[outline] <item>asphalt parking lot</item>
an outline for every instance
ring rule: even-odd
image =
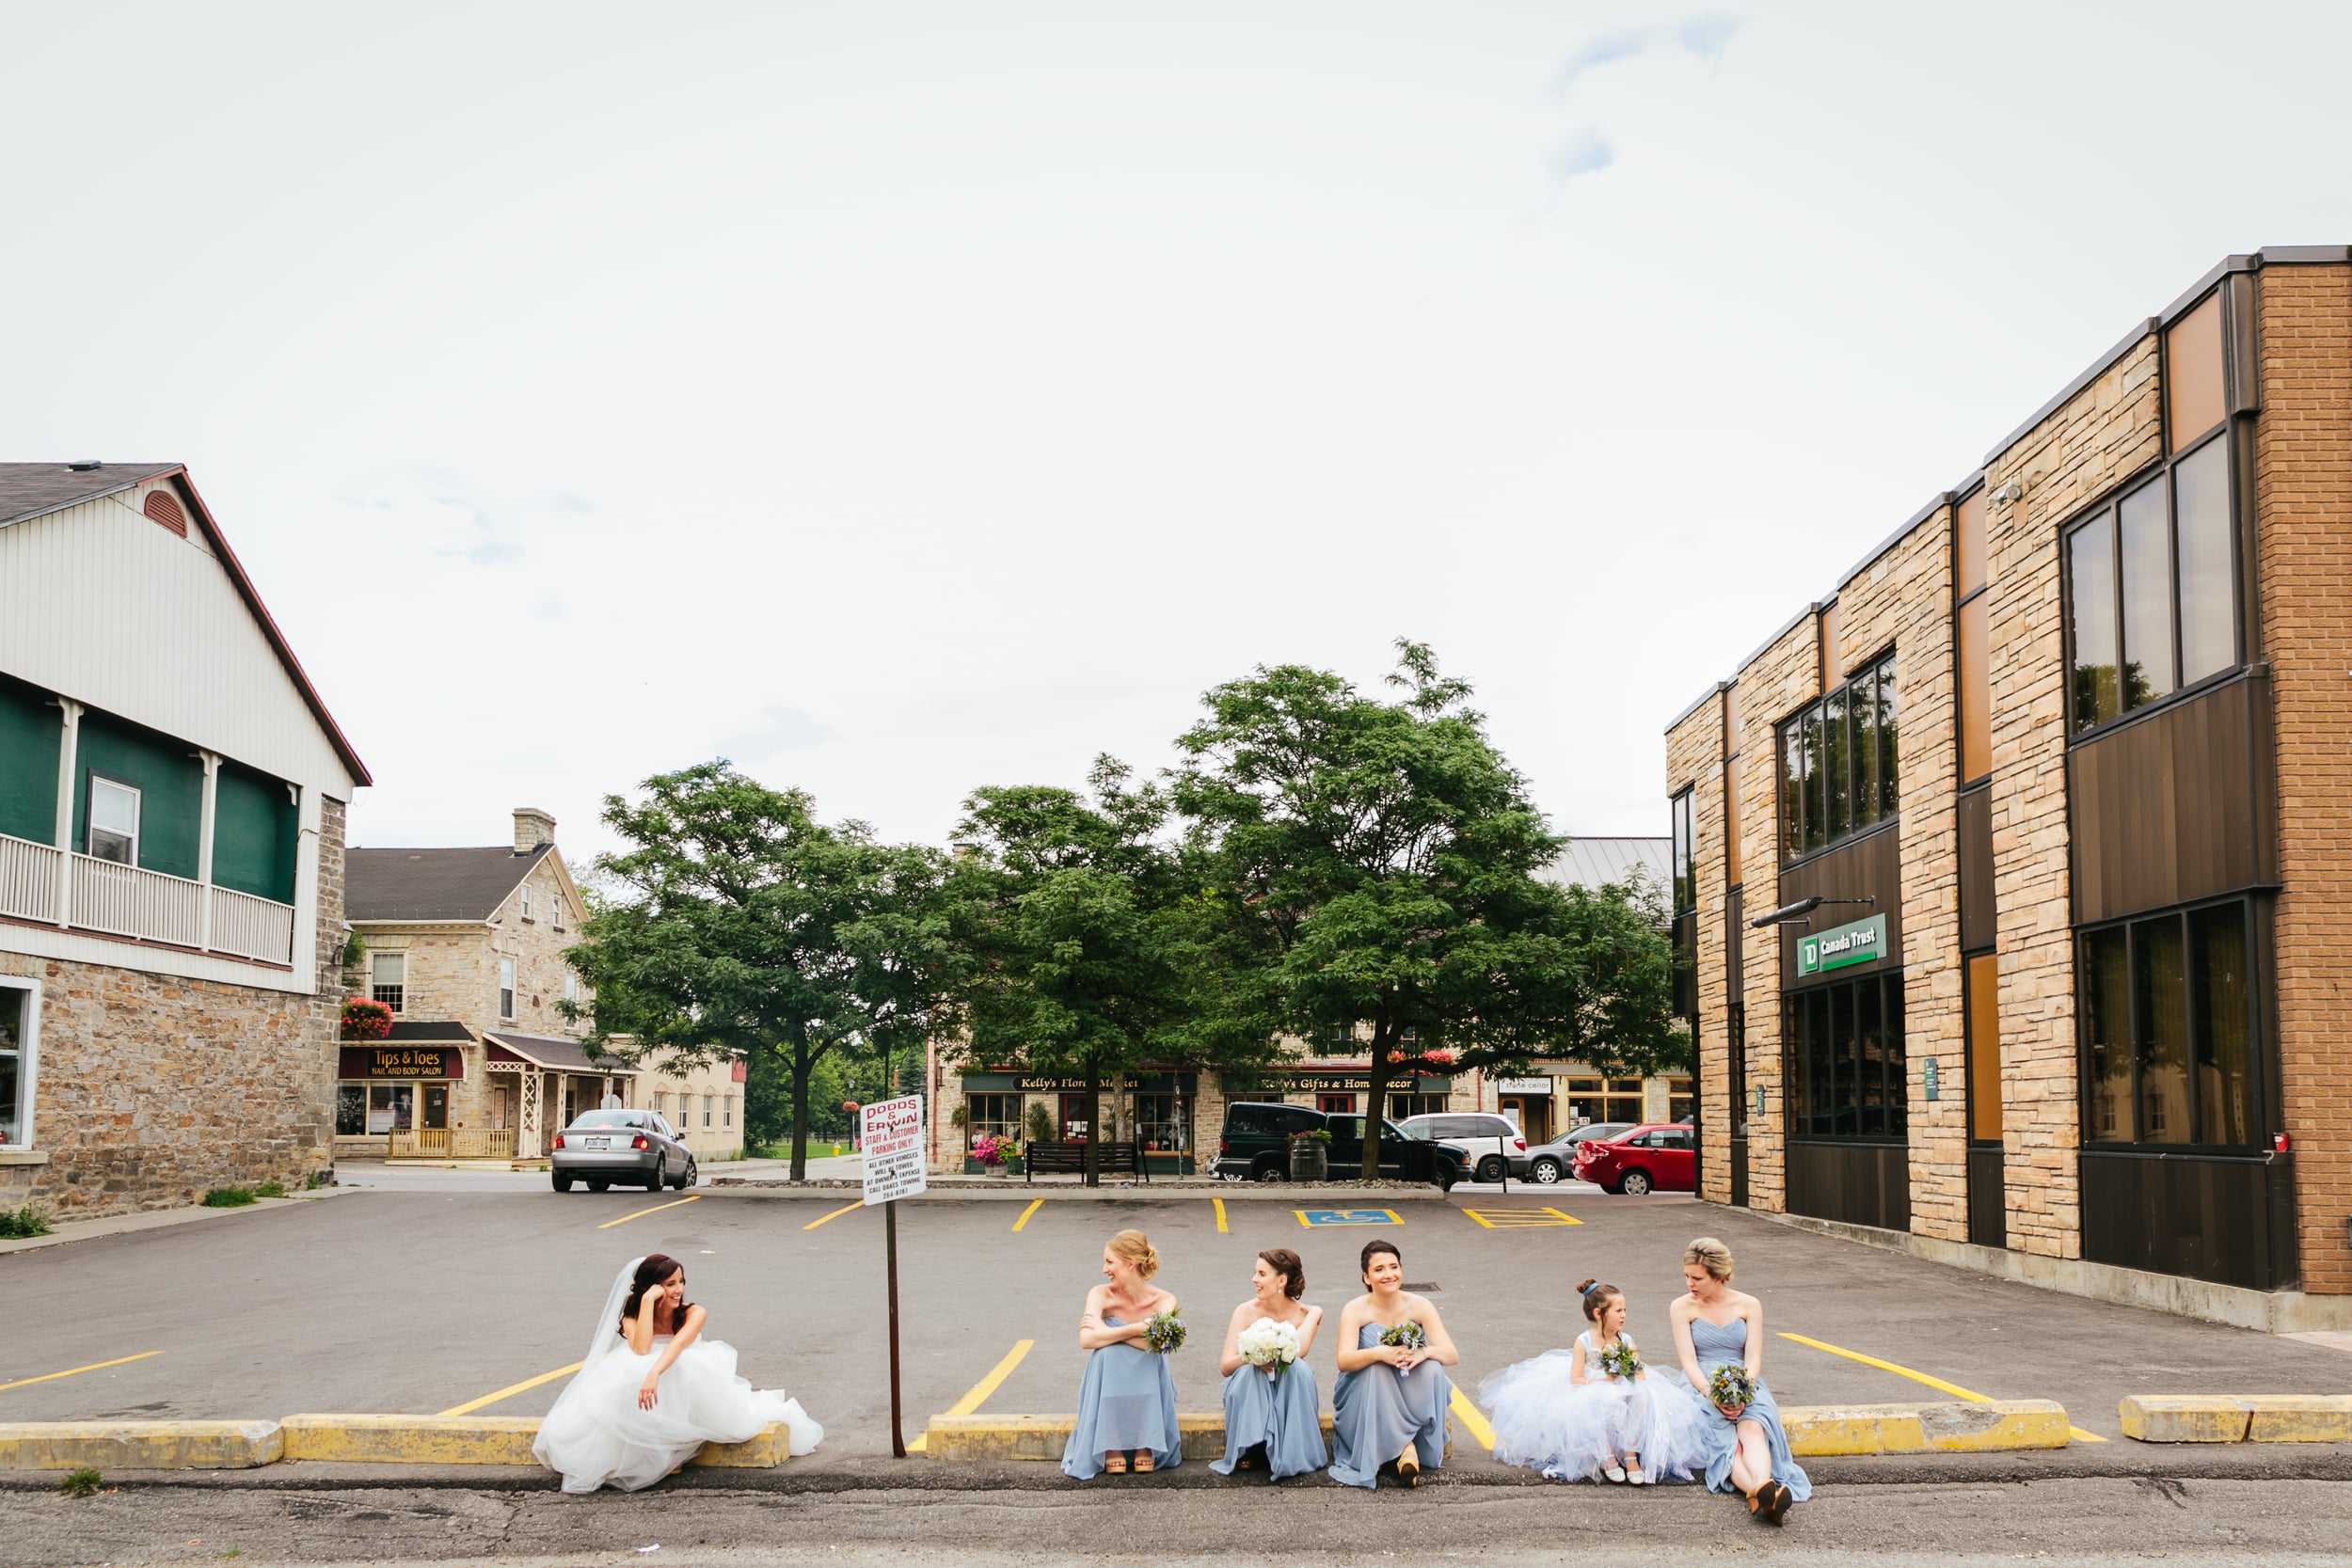
[[[929,1197],[899,1206],[906,1435],[978,1392],[985,1413],[1070,1411],[1084,1365],[1074,1328],[1105,1237],[1127,1225],[1150,1233],[1195,1334],[1174,1368],[1184,1408],[1216,1408],[1216,1346],[1259,1247],[1289,1244],[1306,1259],[1310,1299],[1333,1312],[1356,1291],[1356,1252],[1375,1234],[1400,1244],[1409,1283],[1431,1292],[1463,1354],[1459,1386],[1574,1337],[1573,1284],[1592,1273],[1628,1290],[1635,1336],[1657,1361],[1670,1358],[1665,1307],[1679,1289],[1679,1252],[1694,1233],[1720,1234],[1740,1257],[1738,1282],[1768,1305],[1767,1375],[1785,1405],[1953,1398],[1923,1378],[1987,1396],[2058,1398],[2082,1433],[2074,1459],[2128,1463],[2114,1407],[2129,1392],[2352,1392],[2352,1354],[2317,1345],[2048,1293],[1866,1248],[1675,1196],[1628,1198],[1557,1189],[1406,1203],[1327,1224],[1302,1225],[1295,1200],[1253,1196]],[[817,1466],[888,1453],[882,1215],[844,1193],[556,1194],[536,1191],[380,1190],[0,1258],[0,1420],[275,1417],[299,1412],[544,1414],[588,1343],[592,1316],[621,1262],[651,1249],[681,1257],[715,1335],[739,1348],[745,1376],[796,1395],[829,1430]],[[1491,1464],[1457,1427],[1456,1464]],[[1315,1353],[1328,1399],[1329,1343]]]

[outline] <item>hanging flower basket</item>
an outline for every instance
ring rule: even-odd
[[[349,1040],[371,1041],[381,1040],[388,1037],[394,1017],[388,1006],[372,1000],[354,998],[344,1004],[342,1016],[342,1037]]]

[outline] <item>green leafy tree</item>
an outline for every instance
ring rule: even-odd
[[[791,1178],[803,1179],[815,1070],[829,1058],[914,1047],[949,1020],[958,954],[938,899],[946,859],[925,847],[882,844],[861,822],[819,823],[806,793],[767,788],[718,760],[645,780],[641,800],[607,796],[601,818],[628,847],[597,858],[594,872],[609,895],[596,902],[566,960],[596,988],[595,1021],[604,1035],[634,1035],[638,1052],[680,1066],[730,1057],[781,1067],[790,1108]]]
[[[1085,1165],[1088,1184],[1098,1184],[1102,1087],[1106,1079],[1189,1049],[1191,1038],[1182,1027],[1197,964],[1177,859],[1156,837],[1167,818],[1166,796],[1155,786],[1131,787],[1127,769],[1104,756],[1089,775],[1092,797],[1052,786],[985,787],[969,797],[959,833],[970,851],[954,868],[949,888],[960,938],[966,947],[961,1011],[967,1029],[952,1054],[1084,1079],[1089,1137]]]
[[[1549,832],[1523,782],[1490,743],[1465,683],[1442,677],[1427,646],[1400,640],[1395,701],[1366,696],[1340,675],[1296,666],[1266,667],[1206,694],[1207,716],[1183,736],[1171,800],[1188,822],[1187,848],[1198,863],[1214,865],[1228,971],[1218,992],[1226,1029],[1277,1028],[1303,1037],[1331,1019],[1369,1022],[1371,1101],[1361,1175],[1376,1180],[1380,1124],[1391,1081],[1416,1069],[1521,1070],[1532,1056],[1565,1052],[1651,1052],[1670,1028],[1671,953],[1664,937],[1623,894],[1563,888],[1537,876],[1566,842]]]

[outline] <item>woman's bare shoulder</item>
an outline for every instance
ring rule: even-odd
[[[1695,1314],[1695,1302],[1687,1292],[1674,1297],[1669,1306],[1669,1322],[1681,1323],[1690,1320]]]

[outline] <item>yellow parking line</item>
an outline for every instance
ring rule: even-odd
[[[697,1194],[686,1197],[636,1212],[599,1225],[597,1228],[611,1228],[639,1217],[700,1200],[701,1195]]]
[[[1018,1341],[989,1373],[943,1415],[957,1417],[972,1414],[986,1401],[1017,1367],[1034,1345],[1034,1340],[1024,1339]],[[923,1451],[927,1449],[928,1431],[907,1444],[909,1452]]]
[[[1452,1389],[1451,1411],[1462,1420],[1473,1437],[1485,1449],[1491,1451],[1495,1442],[1495,1433],[1487,1421],[1459,1387],[1455,1386]]]
[[[1899,1365],[1804,1336],[1782,1332],[1776,1337],[1907,1378],[1971,1402],[1994,1402],[1991,1397]],[[2075,1440],[2104,1443],[2105,1438],[2074,1427],[2070,1427],[2070,1433]]]
[[[1025,1227],[1029,1219],[1039,1209],[1044,1200],[1041,1196],[1032,1200],[1011,1227],[1012,1233],[1020,1233]]]
[[[1465,1209],[1462,1212],[1485,1228],[1490,1229],[1497,1228],[1478,1212]]]
[[[160,1351],[141,1353],[129,1356],[15,1381],[0,1385],[0,1392],[11,1389],[131,1363],[161,1354]]]
[[[583,1363],[576,1362],[511,1386],[492,1393],[438,1413],[440,1417],[456,1417],[469,1414],[530,1389],[578,1371]]]
[[[1459,1212],[1487,1229],[1549,1228],[1581,1225],[1581,1221],[1555,1208],[1548,1206],[1540,1209],[1491,1210],[1484,1212],[1467,1208]]]
[[[864,1207],[863,1199],[838,1209],[803,1227],[803,1230],[813,1230],[837,1217]]]
[[[1221,1198],[1214,1198],[1213,1203],[1216,1218],[1216,1228],[1218,1233],[1228,1233],[1228,1218],[1224,1202]]]

